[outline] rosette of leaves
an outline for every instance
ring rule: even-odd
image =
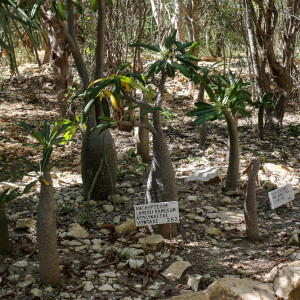
[[[130,45],[130,47],[141,47],[152,51],[160,57],[152,64],[150,66],[142,78],[146,81],[151,75],[160,73],[165,67],[167,74],[170,78],[174,78],[175,74],[175,70],[177,70],[185,76],[190,78],[190,70],[197,70],[197,66],[193,63],[200,60],[191,54],[195,48],[199,44],[196,42],[192,42],[182,43],[176,40],[176,36],[177,30],[174,30],[171,35],[167,37],[166,42],[164,46],[153,45],[149,45],[144,43],[135,43]]]

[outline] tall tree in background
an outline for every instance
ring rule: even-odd
[[[99,134],[95,131],[90,134],[90,129],[97,125],[99,121],[98,117],[102,115],[101,107],[97,103],[89,112],[87,119],[87,129],[83,137],[81,155],[81,169],[83,184],[83,191],[85,198],[87,198],[93,183],[94,179],[97,173],[97,179],[91,194],[91,199],[96,200],[102,200],[108,197],[114,190],[116,182],[117,168],[117,158],[116,151],[113,139],[109,130],[106,130]],[[82,55],[79,50],[75,37],[74,22],[73,4],[72,0],[68,0],[68,28],[66,28],[64,23],[60,20],[60,24],[70,48],[72,54],[80,77],[83,89],[86,90],[90,82],[88,71]],[[97,7],[93,10],[97,11],[98,20],[97,23],[97,45],[95,55],[96,62],[95,75],[97,79],[103,76],[104,60],[104,47],[105,13],[105,0],[97,0]]]
[[[270,125],[281,124],[283,119],[286,108],[292,96],[292,92],[294,87],[293,74],[296,68],[294,55],[295,51],[295,47],[296,35],[299,29],[300,21],[298,17],[299,9],[300,5],[299,0],[287,0],[286,5],[282,5],[281,9],[282,21],[282,62],[276,56],[276,50],[274,46],[276,38],[275,37],[276,30],[279,25],[279,14],[278,9],[279,3],[274,0],[269,0],[265,2],[261,1],[246,0],[249,6],[255,29],[256,37],[261,48],[263,57],[267,60],[270,70],[270,74],[278,89],[278,100],[274,110],[268,109],[267,113],[268,117],[268,122]]]

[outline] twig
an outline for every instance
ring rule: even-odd
[[[124,281],[121,282],[123,283],[131,289],[136,292],[142,295],[146,296],[149,295],[140,290],[136,288],[130,284]]]
[[[93,266],[87,267],[85,268],[94,269],[103,268],[111,265],[115,265],[117,263],[115,262],[110,262],[112,263],[108,263],[100,265]]]
[[[83,283],[78,286],[74,288],[67,290],[65,291],[68,292],[73,292],[78,290],[84,287],[86,285]]]

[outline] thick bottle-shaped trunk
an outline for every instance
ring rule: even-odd
[[[258,222],[257,208],[256,191],[256,179],[258,174],[260,163],[259,159],[254,162],[252,169],[250,173],[248,182],[247,187],[246,195],[244,203],[244,213],[245,217],[246,229],[247,238],[251,241],[255,242],[260,240]]]
[[[9,243],[9,237],[8,224],[6,216],[6,206],[3,202],[1,205],[0,203],[0,254],[3,255],[9,253],[10,248]]]
[[[51,175],[50,176],[50,172],[44,172],[45,183],[42,179],[41,184],[40,197],[38,205],[37,214],[37,233],[38,251],[39,267],[40,279],[43,284],[55,285],[60,282],[60,273],[58,257],[57,244],[56,221],[56,217],[54,201],[54,194]]]
[[[176,188],[175,173],[172,164],[167,144],[165,138],[164,134],[161,127],[161,118],[160,111],[154,111],[153,114],[153,125],[157,133],[153,135],[153,157],[147,184],[146,198],[148,203],[162,202],[177,201],[177,193]],[[174,237],[177,233],[177,229],[175,224],[162,224],[158,226],[158,233],[167,238]]]
[[[233,118],[230,111],[229,113],[229,111],[225,109],[224,111],[224,115],[227,123],[229,136],[229,143],[230,141],[229,150],[229,163],[228,167],[226,180],[225,185],[226,190],[234,190],[237,188],[239,176],[240,151],[239,140],[238,132],[237,127]]]
[[[109,130],[106,130],[100,134],[96,130],[90,134],[88,133],[85,134],[82,142],[81,161],[81,171],[83,183],[83,189],[84,197],[87,199],[95,176],[100,166],[102,160],[103,158],[103,165],[91,195],[91,200],[105,200],[110,194],[114,193],[117,175],[117,157],[114,142],[111,134]]]

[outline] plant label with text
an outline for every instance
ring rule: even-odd
[[[286,185],[281,187],[270,192],[268,192],[268,194],[271,204],[271,208],[274,209],[282,205],[291,201],[295,198],[291,183]]]
[[[173,201],[171,202],[164,202],[147,204],[137,205],[134,206],[135,212],[135,222],[136,226],[140,226],[153,225],[169,223],[179,223],[179,216],[178,201]]]

